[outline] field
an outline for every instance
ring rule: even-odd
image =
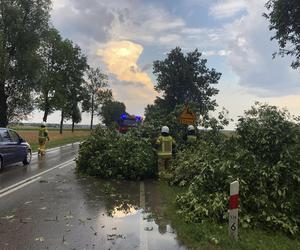
[[[75,130],[73,134],[71,130],[65,130],[62,135],[59,132],[59,130],[50,129],[48,132],[49,132],[50,141],[48,142],[47,143],[47,148],[51,148],[83,140],[89,136],[90,134],[90,130]],[[18,133],[31,145],[33,151],[36,151],[38,147],[38,128],[34,129],[21,129],[15,128]]]

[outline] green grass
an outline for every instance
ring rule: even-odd
[[[177,208],[175,202],[174,203],[176,195],[184,191],[182,188],[174,187],[170,187],[165,184],[161,184],[162,191],[167,199],[167,205],[164,213],[167,219],[171,221],[172,226],[176,231],[178,236],[178,240],[190,249],[213,250],[219,249],[230,250],[255,250],[259,249],[282,250],[292,250],[300,249],[300,234],[293,238],[279,232],[270,232],[258,229],[247,229],[239,228],[239,242],[232,242],[228,237],[228,225],[220,225],[214,222],[208,221],[201,223],[203,224],[186,223],[182,217],[177,214]]]

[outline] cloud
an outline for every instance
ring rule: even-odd
[[[253,0],[246,3],[247,10],[247,14],[236,20],[232,23],[226,25],[224,29],[224,43],[227,43],[227,50],[232,51],[228,57],[228,62],[232,69],[239,77],[239,84],[248,89],[248,91],[261,97],[280,96],[300,93],[299,77],[299,73],[290,68],[290,58],[280,58],[272,59],[272,53],[277,50],[277,43],[269,40],[272,34],[268,29],[268,23],[266,19],[261,16],[265,9],[263,0]]]
[[[230,17],[234,16],[244,10],[246,10],[246,5],[244,0],[225,0],[227,1],[219,2],[211,6],[209,11],[210,15],[217,19],[229,18]]]
[[[137,64],[137,62],[141,55],[143,51],[143,47],[139,44],[134,43],[129,41],[114,41],[107,43],[104,49],[98,51],[98,56],[101,56],[109,71],[111,73],[115,75],[119,81],[125,81],[131,83],[140,83],[144,86],[149,90],[153,90],[153,84],[150,78],[147,73],[143,72]]]

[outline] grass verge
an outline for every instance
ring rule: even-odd
[[[49,134],[50,140],[46,145],[47,149],[56,147],[84,140],[85,139],[90,135],[90,130],[84,130],[74,131],[74,134],[70,131],[64,131],[62,135],[61,134],[60,135],[58,130],[49,130]],[[33,151],[37,151],[38,147],[38,130],[34,131],[30,130],[17,130],[17,131],[31,146]]]
[[[185,222],[182,216],[178,216],[175,201],[176,195],[184,191],[184,189],[176,187],[170,187],[166,184],[161,184],[161,189],[167,199],[167,204],[163,215],[171,222],[173,228],[176,230],[179,241],[190,249],[213,250],[255,250],[260,249],[285,250],[300,249],[300,236],[299,234],[293,238],[279,232],[270,232],[258,229],[247,229],[239,228],[239,242],[232,242],[228,237],[228,225],[225,224],[221,225],[211,221],[205,221],[201,224],[189,223]]]

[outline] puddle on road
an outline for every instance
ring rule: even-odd
[[[83,178],[78,180],[83,189],[86,202],[85,206],[92,214],[96,212],[98,208],[99,200],[104,205],[105,209],[98,214],[97,221],[98,227],[101,227],[107,236],[107,240],[102,249],[171,249],[187,249],[178,242],[176,232],[171,226],[170,221],[166,220],[163,215],[166,200],[161,189],[161,184],[156,181],[133,182],[123,181],[107,181],[92,179],[93,181],[91,185],[91,178]]]
[[[64,169],[59,172],[34,183],[10,196],[6,197],[0,205],[0,250],[24,249],[37,250],[46,249],[105,250],[113,250],[117,249],[128,250],[138,249],[145,250],[175,250],[187,249],[178,242],[176,232],[172,229],[170,222],[163,217],[166,204],[166,198],[162,189],[162,184],[155,181],[134,182],[126,181],[106,181],[88,177],[80,177],[74,174],[74,169]]]

